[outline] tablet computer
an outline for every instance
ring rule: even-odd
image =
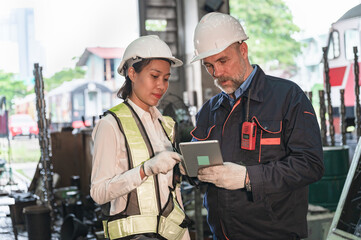
[[[223,165],[223,160],[219,145],[218,140],[208,140],[206,141],[184,142],[179,144],[180,150],[183,157],[183,165],[188,176],[193,177],[197,177],[198,169],[209,166],[214,165]]]

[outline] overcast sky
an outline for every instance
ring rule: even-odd
[[[73,57],[79,57],[86,47],[94,47],[98,46],[109,47],[126,47],[131,41],[137,37],[139,33],[138,12],[138,0],[29,0],[0,0],[0,17],[6,15],[9,9],[16,7],[34,7],[36,40],[39,41],[45,50],[45,60],[48,68],[43,71],[49,75],[66,67],[74,67],[74,62]],[[303,36],[309,36],[317,34],[327,33],[331,24],[339,19],[346,11],[360,3],[360,0],[284,0],[292,12],[294,17],[294,21],[302,30]]]
[[[124,47],[139,35],[138,9],[137,0],[55,0],[44,0],[42,5],[38,8],[41,15],[36,21],[39,27],[39,39],[44,40],[45,48],[49,50],[47,53],[48,62],[62,61],[70,63],[70,58],[80,56],[87,47]],[[60,66],[48,65],[53,68],[59,68]],[[45,3],[48,1],[52,3]]]
[[[35,40],[39,42],[45,51],[45,59],[47,67],[44,70],[44,75],[50,76],[55,72],[62,70],[65,67],[74,67],[76,60],[72,60],[73,57],[80,57],[86,47],[125,47],[139,35],[138,6],[138,0],[0,0],[0,16],[6,16],[11,8],[34,8]]]
[[[294,21],[301,29],[303,34],[300,36],[306,36],[316,35],[324,33],[327,33],[332,23],[336,22],[340,17],[350,9],[356,5],[360,4],[361,0],[284,0],[290,9],[293,15]]]

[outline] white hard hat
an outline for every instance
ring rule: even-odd
[[[146,36],[142,36],[130,43],[126,49],[124,53],[123,58],[117,70],[120,75],[125,76],[126,74],[125,72],[127,67],[132,66],[135,62],[139,62],[141,59],[148,58],[162,58],[169,59],[172,63],[172,67],[177,67],[182,66],[183,62],[173,56],[170,49],[168,45],[157,36],[155,35],[148,35]]]
[[[191,63],[202,59],[219,53],[226,49],[227,47],[236,42],[241,42],[248,39],[248,37],[245,33],[243,28],[238,20],[231,16],[230,15],[217,12],[211,12],[202,17],[200,21],[197,25],[194,34],[194,42],[195,54],[191,61]]]

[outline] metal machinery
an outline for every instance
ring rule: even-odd
[[[43,204],[51,209],[55,208],[54,207],[53,181],[53,175],[51,163],[51,158],[50,141],[48,132],[48,128],[49,128],[45,110],[46,108],[45,104],[44,89],[44,83],[42,73],[42,67],[39,67],[39,63],[35,63],[34,66],[35,88],[36,98],[37,115],[38,119],[39,135],[39,142],[41,154],[40,165],[40,169],[42,188],[42,193],[43,195],[41,199]]]
[[[358,137],[360,136],[360,120],[358,115],[360,115],[359,104],[359,88],[358,84],[359,78],[359,73],[358,66],[360,63],[357,55],[360,51],[361,35],[361,27],[359,23],[361,19],[361,3],[345,13],[341,18],[331,25],[328,41],[327,50],[329,73],[329,78],[331,89],[332,106],[335,108],[335,120],[336,133],[340,132],[339,127],[339,113],[338,109],[341,105],[340,94],[340,90],[344,89],[344,95],[346,127],[355,125]]]
[[[359,141],[351,164],[338,206],[329,231],[327,239],[332,240],[341,240],[346,239],[361,240],[361,195],[359,190],[361,186],[361,141]]]

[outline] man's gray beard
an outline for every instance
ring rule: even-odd
[[[243,82],[242,79],[244,79],[240,76],[237,77],[239,78],[223,77],[219,77],[221,78],[214,79],[214,84],[223,91],[228,94],[231,94],[235,92],[239,87],[242,83]],[[229,80],[233,83],[232,86],[233,87],[227,87],[227,89],[224,89],[218,82],[226,81]]]

